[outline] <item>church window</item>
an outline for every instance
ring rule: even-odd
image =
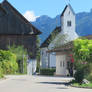
[[[70,16],[70,12],[69,10],[69,14]]]
[[[71,21],[67,21],[67,26],[70,27],[71,27]]]

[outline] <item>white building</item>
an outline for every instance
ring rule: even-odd
[[[67,68],[67,64],[70,59],[68,56],[70,56],[68,55],[72,53],[68,53],[69,52],[69,48],[67,52],[67,53],[64,53],[64,52],[61,46],[60,50],[57,51],[57,50],[52,51],[53,47],[54,49],[56,45],[63,46],[63,45],[68,43],[72,41],[77,38],[78,38],[78,36],[75,31],[76,26],[75,21],[75,14],[70,4],[68,6],[67,4],[63,11],[60,17],[61,17],[61,27],[57,27],[50,35],[42,44],[41,47],[41,68],[49,68],[56,67],[56,75],[60,75],[65,76],[68,74]],[[51,35],[54,34],[54,37]],[[66,50],[68,48],[63,49]],[[47,52],[50,51],[50,53]]]

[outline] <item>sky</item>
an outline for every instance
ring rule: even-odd
[[[70,0],[70,1],[69,3],[69,0],[8,0],[16,9],[30,21],[35,21],[36,19],[37,18],[43,15],[48,15],[48,16],[53,18],[57,15],[61,13],[62,13],[63,10],[66,5],[66,4],[70,3],[71,5],[73,8],[75,12],[76,13],[86,11],[84,12],[89,12],[92,7],[92,0]],[[3,0],[0,0],[1,3]]]

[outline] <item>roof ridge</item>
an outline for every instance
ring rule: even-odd
[[[51,39],[52,34],[57,31],[56,30],[59,30],[57,32],[59,33],[56,34],[54,35],[58,35],[59,34],[60,31],[61,33],[61,26],[57,26],[59,27],[55,27],[54,29],[48,36],[41,45],[40,47],[43,48],[41,47],[45,47],[44,44],[46,44],[46,46],[50,44],[50,42],[46,42],[50,39]]]
[[[67,7],[71,7],[70,8],[74,15],[75,15],[75,13],[71,5],[69,4],[67,4],[64,9],[62,13],[61,12],[61,16],[63,16],[65,11],[66,11]]]
[[[38,34],[41,34],[40,30],[39,30],[30,23],[19,11],[14,7],[6,0],[4,0],[1,4],[1,5],[5,3],[7,3],[13,10],[14,11],[15,11],[18,16],[23,19],[23,21],[29,25],[31,27],[32,27],[38,31]]]

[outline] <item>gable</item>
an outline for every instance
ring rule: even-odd
[[[48,46],[55,38],[61,31],[61,27],[56,27],[53,31],[48,37],[41,45],[40,47],[43,48],[44,47],[48,47]]]
[[[3,35],[7,34],[11,34],[16,35],[14,34],[19,35],[23,34],[26,35],[31,35],[35,34],[36,35],[42,33],[36,28],[22,16],[7,0],[4,0],[1,4],[2,9],[6,11],[5,17],[4,15],[1,19],[0,17],[0,34],[5,34]],[[2,12],[1,9],[0,11]],[[2,13],[1,14],[2,16]]]
[[[2,7],[0,3],[0,18],[1,18],[6,15],[6,12]]]
[[[61,15],[61,17],[65,15],[64,14],[68,7],[70,9],[74,16],[75,14],[75,13],[73,9],[69,3],[68,5],[66,5]]]

